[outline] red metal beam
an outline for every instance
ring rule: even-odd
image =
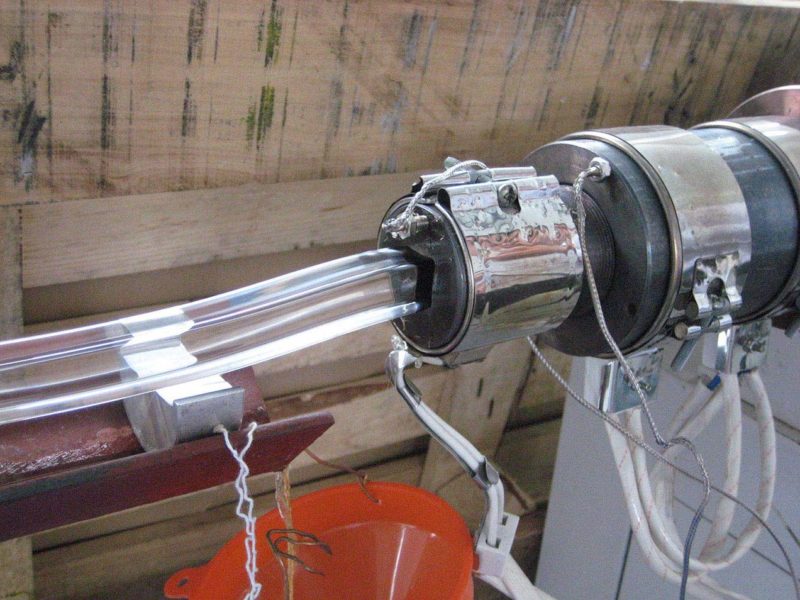
[[[21,536],[180,495],[232,481],[239,471],[219,435],[180,444],[168,450],[145,453],[138,444],[120,402],[84,410],[0,427],[0,541]],[[254,432],[254,443],[246,457],[252,474],[280,471],[334,423],[330,413],[314,413],[270,423],[252,368],[225,375],[230,384],[245,388],[245,424],[255,420],[259,425]],[[243,434],[238,432],[231,435],[233,443],[242,443]]]
[[[219,435],[177,445],[172,449],[139,454],[31,478],[0,487],[0,541],[17,537],[180,495],[232,481],[239,470]],[[258,426],[255,432],[253,445],[247,455],[247,462],[253,474],[283,470],[285,466],[333,424],[333,417],[328,413],[314,413]],[[244,434],[237,432],[231,436],[234,443],[241,444]]]

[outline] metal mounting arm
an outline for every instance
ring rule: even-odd
[[[483,520],[475,536],[475,548],[479,561],[478,574],[500,577],[512,546],[519,517],[504,512],[504,488],[497,471],[481,453],[464,437],[423,402],[420,391],[405,377],[405,371],[410,366],[420,367],[424,363],[443,366],[441,359],[415,355],[409,352],[404,342],[395,336],[393,340],[394,349],[386,358],[386,371],[396,389],[414,414],[433,438],[449,451],[484,492],[486,502]]]

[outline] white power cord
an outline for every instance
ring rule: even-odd
[[[677,530],[672,517],[672,506],[674,502],[674,474],[661,463],[648,475],[644,450],[623,437],[617,430],[607,427],[636,537],[649,565],[664,578],[675,582],[680,581],[683,560]],[[741,456],[741,413],[739,385],[736,375],[721,375],[721,384],[710,397],[703,390],[706,386],[699,384],[677,412],[670,427],[675,434],[695,438],[721,409],[725,409],[728,446],[725,482],[722,489],[734,496],[738,491]],[[693,594],[702,598],[728,598],[743,599],[747,597],[726,589],[707,576],[707,572],[730,566],[752,547],[762,527],[756,520],[740,535],[731,549],[724,551],[735,506],[729,498],[722,498],[717,506],[708,538],[699,558],[690,560],[689,586]],[[758,397],[762,477],[757,512],[764,521],[768,516],[775,480],[775,440],[768,400],[765,394]],[[630,411],[620,416],[620,424],[638,436],[642,434],[642,420],[639,411]],[[664,455],[674,459],[674,452],[667,450]]]
[[[620,349],[611,335],[605,320],[587,248],[585,227],[586,217],[581,194],[583,183],[587,177],[603,178],[611,172],[607,162],[594,159],[587,170],[579,174],[574,184],[578,230],[583,251],[588,284],[600,329],[641,401],[641,407],[622,416],[622,426],[641,438],[643,412],[657,444],[662,447],[666,458],[674,459],[682,445],[691,451],[701,470],[705,487],[703,499],[692,520],[686,540],[681,549],[677,529],[671,514],[674,500],[674,474],[661,464],[655,469],[653,481],[648,473],[644,449],[622,435],[618,429],[607,425],[636,537],[650,566],[663,577],[681,584],[681,599],[691,581],[694,594],[710,598],[726,597],[740,599],[745,597],[725,589],[704,574],[708,571],[728,567],[750,549],[762,527],[756,520],[754,527],[726,553],[724,549],[735,508],[733,500],[723,497],[717,506],[708,539],[698,559],[690,558],[692,542],[703,511],[708,501],[710,490],[708,476],[702,460],[691,440],[699,434],[724,404],[728,445],[724,491],[731,496],[737,495],[741,462],[741,400],[738,380],[736,374],[721,374],[721,390],[704,399],[703,387],[698,385],[673,419],[667,441],[659,434],[643,391]],[[762,480],[757,511],[762,521],[768,517],[775,480],[775,454],[774,431],[768,399],[762,383],[757,393],[759,411],[761,436]],[[756,374],[749,377],[760,383],[760,377]]]
[[[641,435],[633,432],[606,413],[601,411],[582,395],[578,394],[552,365],[543,354],[533,339],[527,338],[534,354],[545,368],[565,390],[569,396],[576,400],[579,404],[618,432],[627,440],[642,449],[653,458],[697,483],[704,484],[702,479],[664,455],[645,441]],[[766,521],[759,513],[764,511],[754,509],[734,495],[715,485],[710,484],[711,489],[739,506],[751,515],[751,523],[756,523],[759,528],[763,528],[770,536],[778,548],[785,561],[794,587],[796,600],[800,600],[800,582],[797,577],[794,565],[784,545]],[[760,485],[765,486],[764,479]],[[640,514],[645,514],[643,509]]]
[[[657,445],[666,450],[676,446],[683,446],[691,452],[699,468],[704,487],[702,499],[695,512],[684,543],[682,576],[680,586],[680,598],[684,599],[688,579],[690,554],[695,534],[710,495],[710,487],[709,478],[702,457],[689,439],[681,436],[665,439],[661,435],[650,410],[647,398],[636,376],[610,331],[606,322],[588,250],[586,231],[586,211],[583,205],[582,188],[587,178],[602,180],[611,174],[610,162],[598,157],[590,161],[588,168],[578,174],[573,185],[578,234],[583,254],[583,260],[587,282],[597,322],[603,336],[619,363],[627,380],[636,392],[654,438]]]

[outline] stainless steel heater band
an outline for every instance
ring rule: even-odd
[[[444,356],[452,363],[474,359],[499,342],[552,329],[569,316],[578,301],[583,274],[582,253],[571,211],[561,198],[559,182],[552,176],[500,179],[443,185],[436,190],[436,202],[418,205],[418,213],[427,219],[425,226],[406,240],[397,240],[386,234],[381,235],[378,245],[406,249],[422,260],[431,262],[433,282],[429,309],[395,323],[398,330],[412,347],[425,354]],[[406,197],[391,208],[383,222],[401,213],[409,201]]]
[[[649,126],[578,132],[563,139],[593,139],[604,142],[625,152],[645,173],[658,194],[670,232],[671,270],[669,287],[661,313],[642,340],[647,340],[661,332],[669,321],[681,315],[675,309],[682,309],[687,301],[686,295],[692,292],[699,261],[716,259],[728,256],[734,257],[737,264],[733,286],[729,288],[736,304],[746,274],[751,252],[751,241],[746,203],[736,180],[728,165],[699,138],[691,132],[669,126]]]
[[[797,211],[800,212],[800,129],[800,118],[779,116],[750,116],[709,122],[696,126],[695,129],[705,129],[718,128],[738,132],[755,140],[767,149],[780,165],[793,190]],[[774,315],[783,308],[788,297],[800,288],[800,253],[796,257],[791,276],[787,280],[782,291],[756,316],[763,317]]]

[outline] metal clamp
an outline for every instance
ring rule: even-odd
[[[444,365],[440,358],[415,355],[408,351],[407,344],[395,335],[393,341],[394,350],[386,358],[386,371],[396,389],[413,413],[433,438],[452,454],[459,463],[484,492],[486,504],[482,522],[475,536],[475,551],[479,560],[478,575],[500,576],[513,543],[519,517],[504,512],[504,487],[497,471],[482,453],[422,401],[421,393],[405,376],[406,369],[413,365],[418,368],[424,364]]]
[[[189,382],[167,387],[148,393],[124,399],[123,404],[132,428],[143,448],[148,451],[171,448],[177,443],[211,435],[215,426],[222,425],[229,429],[239,429],[244,411],[244,389],[232,386],[218,374]],[[165,309],[160,326],[154,328],[149,321],[140,326],[136,318],[129,319],[126,326],[132,337],[121,350],[121,359],[131,371],[142,377],[193,364],[197,359],[176,338],[190,323],[182,311]]]
[[[733,252],[710,258],[705,258],[696,260],[692,292],[692,296],[684,312],[684,318],[673,327],[673,337],[684,341],[671,363],[674,371],[680,371],[685,367],[701,336],[706,333],[718,332],[722,334],[733,326],[733,313],[743,305],[740,290],[743,283],[741,274],[736,278],[740,269],[739,252]]]
[[[732,373],[743,373],[760,367],[765,361],[767,356],[768,343],[772,324],[770,319],[763,319],[745,324],[736,326],[715,336],[709,336],[703,350],[703,365],[717,372]]]

